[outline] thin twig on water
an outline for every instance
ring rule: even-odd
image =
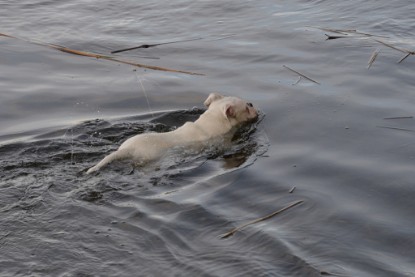
[[[404,131],[411,132],[415,132],[415,130],[408,129],[395,127],[387,126],[377,126],[375,127],[382,128],[395,130]]]
[[[375,39],[375,41],[377,41],[379,43],[383,44],[383,45],[398,51],[408,54],[413,54],[415,53],[406,49],[399,48],[392,45],[383,41]]]
[[[412,116],[401,116],[397,117],[389,117],[383,118],[386,120],[402,119],[411,119],[415,117]]]
[[[406,54],[397,62],[400,63],[401,63],[407,58],[411,55],[415,55],[415,51],[407,50],[409,49],[399,48],[383,41],[374,39],[377,41],[377,42],[382,44],[383,45],[398,51]]]
[[[343,35],[345,35],[348,37],[353,37],[349,35],[351,35],[356,34],[354,35],[359,35],[365,37],[373,37],[388,38],[387,36],[377,35],[372,34],[358,31],[359,30],[353,29],[334,29],[321,27],[311,26],[307,26],[309,27],[318,29],[323,31],[335,33]]]
[[[371,69],[370,68],[376,59],[380,51],[379,49],[376,49],[372,54],[368,62],[368,65],[367,69]]]
[[[296,188],[295,186],[291,188],[289,192],[289,193],[293,193]]]
[[[172,69],[168,68],[137,63],[118,59],[114,57],[103,55],[77,50],[72,49],[62,46],[48,43],[40,42],[35,42],[25,39],[19,38],[1,33],[0,34],[3,36],[11,38],[18,39],[31,43],[47,47],[52,48],[59,51],[76,55],[95,58],[100,59],[131,65],[137,67],[149,69],[154,70],[169,72],[180,73],[192,75],[196,75],[203,76],[204,74],[192,72],[181,70]]]
[[[283,67],[293,72],[306,79],[310,81],[320,85],[320,83],[312,79],[297,71],[288,67],[289,66],[283,65]]]
[[[376,35],[368,33],[360,32],[356,30],[354,33],[369,37],[379,37],[384,38],[388,38],[390,37],[380,35]]]
[[[303,200],[299,200],[290,204],[279,210],[268,215],[255,220],[249,222],[233,229],[230,231],[220,236],[222,239],[227,238],[233,235],[238,231],[250,225],[269,219],[275,216],[276,215],[281,213],[291,208],[304,202]]]
[[[348,30],[334,29],[321,27],[311,26],[307,26],[305,27],[309,27],[317,29],[328,32],[336,33],[344,35],[346,35],[351,32],[355,32],[357,30]]]
[[[162,71],[170,72],[181,73],[192,75],[204,75],[204,74],[186,71],[167,68],[163,67],[147,65],[128,61],[122,60],[112,57],[93,53],[76,50],[61,46],[57,45],[47,44],[45,45],[48,46],[63,52],[69,53],[82,56],[93,57],[99,59],[103,59],[107,60],[126,64],[138,67],[155,70]]]
[[[295,83],[291,84],[293,85],[297,85],[302,79],[302,78],[300,75],[298,79]]]
[[[115,50],[111,52],[113,54],[128,51],[143,48],[147,48],[154,47],[162,45],[177,43],[187,42],[192,41],[200,40],[203,38],[196,38],[192,39],[183,40],[175,41],[162,43],[152,44],[144,44],[137,46],[123,49]]]
[[[410,53],[408,53],[398,61],[398,63],[402,63],[405,59],[411,55],[413,54]]]

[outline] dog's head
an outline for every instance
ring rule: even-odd
[[[233,126],[254,121],[258,118],[258,114],[257,110],[253,106],[253,104],[236,97],[226,97],[221,95],[217,93],[211,93],[204,103],[208,110],[213,109],[219,109],[222,113],[229,121]]]

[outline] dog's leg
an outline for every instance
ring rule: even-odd
[[[110,154],[103,159],[96,165],[90,168],[86,173],[89,174],[96,171],[100,170],[103,167],[115,160],[123,159],[128,157],[128,151],[124,150],[126,149],[120,149],[122,150],[118,150]]]

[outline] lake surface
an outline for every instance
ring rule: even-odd
[[[1,32],[12,37],[0,36],[0,276],[415,276],[415,57],[410,56],[400,63],[407,50],[415,50],[415,4],[410,1],[268,1],[133,1],[81,0],[59,1],[22,0],[18,1],[0,1]],[[84,175],[84,170],[118,147],[127,138],[142,132],[171,130],[189,120],[195,120],[203,110],[203,101],[213,91],[248,99],[261,111],[261,121],[242,132],[232,147],[225,152],[209,152],[183,160],[167,159],[159,168],[149,167],[133,170],[127,163],[114,163],[95,176]],[[137,63],[199,73],[203,76],[146,69],[111,60],[75,55],[52,48],[51,44]],[[297,201],[304,201],[268,219],[245,227],[224,240],[221,236],[234,228],[275,212]],[[193,40],[110,54],[114,50],[146,44],[156,44],[181,40]],[[378,55],[368,70],[368,62],[377,49]],[[338,38],[326,40],[327,35]]]

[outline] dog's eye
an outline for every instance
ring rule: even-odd
[[[250,107],[253,107],[253,104],[252,103],[248,103],[246,104]]]

